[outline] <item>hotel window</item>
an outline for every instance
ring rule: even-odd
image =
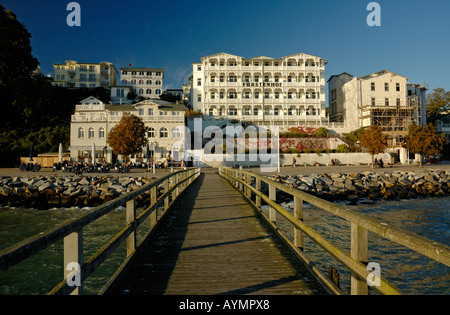
[[[148,110],[148,114],[149,116],[153,116],[154,111],[153,113],[153,111],[154,110],[149,108]]]
[[[172,130],[172,138],[174,139],[179,138],[181,137],[181,133],[179,128],[178,127],[174,127]]]
[[[237,97],[237,92],[233,91],[232,91],[228,93],[228,98],[232,99],[236,99]]]
[[[292,92],[288,92],[288,99],[292,99]]]
[[[134,71],[132,71],[132,75],[136,75],[136,72]]]
[[[152,127],[151,126],[148,130],[148,133],[147,134],[149,138],[154,138],[156,135],[155,129]]]
[[[168,129],[164,127],[160,129],[160,138],[168,138]]]
[[[156,75],[157,76],[161,76],[161,72],[156,72],[155,76]]]
[[[385,98],[385,106],[389,106],[389,98]]]
[[[139,109],[138,111],[138,115],[141,116],[145,115],[144,114],[144,109]]]
[[[375,83],[373,82],[371,82],[371,91],[375,91]]]
[[[95,134],[94,128],[92,127],[91,126],[88,130],[88,138],[94,138]]]
[[[152,74],[152,72],[147,72],[147,76],[151,76]]]
[[[259,66],[259,62],[256,62],[255,61],[254,66]]]
[[[160,80],[156,80],[155,83],[157,85],[161,85],[162,84]]]
[[[264,115],[270,115],[270,108],[269,107],[265,107],[264,110]]]
[[[86,74],[80,74],[80,82],[87,82],[87,78]]]
[[[246,66],[250,66],[250,63],[249,62],[245,62],[244,66],[245,65]]]
[[[294,109],[290,108],[288,110],[288,115],[291,116],[293,115],[293,110]]]
[[[211,76],[210,82],[213,83],[215,82],[215,76]]]
[[[279,94],[279,92],[275,92],[275,99],[279,99],[280,92]]]
[[[96,80],[96,75],[94,74],[89,74],[89,82],[95,82]]]
[[[214,99],[215,99],[215,92],[211,92],[211,97],[209,98]]]
[[[83,129],[82,127],[78,129],[78,138],[84,138],[84,127]]]
[[[146,94],[152,94],[152,90],[150,89],[146,89]]]
[[[254,82],[259,82],[259,76],[255,76],[254,78]]]
[[[259,99],[259,92],[256,91],[255,93],[255,97],[253,98],[258,99]]]
[[[279,109],[280,108],[276,107],[274,109],[274,115],[277,116],[279,115]]]
[[[229,115],[232,116],[236,116],[237,114],[237,109],[233,107],[230,107],[229,110]]]
[[[292,62],[289,62],[288,61],[287,66],[292,66]]]
[[[244,106],[243,115],[250,115],[250,109],[251,111],[250,107],[245,107]]]
[[[375,98],[371,98],[371,104],[372,106],[376,106],[376,99]]]
[[[224,76],[220,76],[219,81],[223,83],[224,81]]]
[[[214,114],[214,110],[215,109],[211,108],[209,110],[209,116],[213,116]]]
[[[237,76],[229,76],[229,82],[237,82]]]
[[[161,89],[156,89],[155,92],[156,95],[160,95],[161,93]]]
[[[245,93],[244,91],[244,97],[245,99],[249,99],[250,97],[250,92],[246,91]]]
[[[134,79],[132,79],[131,82],[131,84],[136,84],[136,80]]]
[[[198,64],[197,71],[201,71],[202,69],[203,68],[199,65]]]
[[[400,91],[400,84],[398,83],[396,83],[396,90],[397,92]]]
[[[122,75],[127,75],[127,71],[122,71]]]
[[[250,77],[249,76],[245,76],[244,78],[244,82],[250,82]]]
[[[276,79],[274,80],[276,83],[279,82],[279,76],[275,76],[274,78]]]
[[[396,102],[396,106],[399,107],[401,102],[399,97],[398,99],[397,97]]]
[[[200,102],[201,102],[201,98],[202,100],[201,95],[202,94],[198,94],[197,97],[197,101]]]
[[[144,74],[145,73],[141,71],[140,73],[139,71],[139,75],[143,76]]]
[[[385,83],[385,91],[389,91],[389,83]]]
[[[142,95],[144,92],[144,91],[141,87],[141,90],[140,88],[138,94]]]
[[[278,67],[280,65],[278,64],[280,63],[276,62],[275,61],[274,66]]]
[[[224,93],[222,90],[219,95],[220,99],[224,99]]]
[[[269,66],[269,62],[265,62],[265,66]]]
[[[292,82],[292,78],[293,77],[289,76],[288,75],[287,82]]]
[[[269,82],[269,76],[265,76],[264,78],[264,82],[267,82],[265,83]]]
[[[258,116],[258,111],[259,113],[258,108],[254,108],[253,111],[253,115]]]
[[[201,86],[201,79],[198,79],[197,82],[197,86]]]
[[[269,97],[269,92],[265,92],[265,99],[268,99]]]
[[[139,84],[144,84],[144,80],[140,79],[142,80],[139,80]]]
[[[102,127],[100,127],[99,130],[99,138],[104,138],[105,136],[105,129]]]

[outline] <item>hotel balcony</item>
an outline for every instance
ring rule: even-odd
[[[93,115],[72,115],[71,118],[71,122],[106,122],[106,115],[104,114],[95,114]]]
[[[75,110],[78,111],[88,111],[101,110],[105,110],[105,104],[94,104],[90,105],[76,105]]]

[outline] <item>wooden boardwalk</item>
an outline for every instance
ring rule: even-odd
[[[161,232],[147,243],[136,254],[136,258],[123,277],[109,294],[199,295],[220,294],[262,294],[269,295],[326,294],[306,270],[265,226],[258,217],[255,211],[231,185],[218,175],[217,169],[206,169],[192,186],[182,194],[174,204]]]

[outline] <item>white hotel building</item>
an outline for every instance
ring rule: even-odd
[[[300,124],[319,124],[327,122],[325,111],[325,66],[327,62],[321,57],[300,53],[279,58],[274,58],[262,56],[248,59],[227,53],[220,53],[203,57],[200,63],[193,63],[193,74],[190,95],[193,110],[201,112],[204,116],[213,118],[246,121],[259,125],[273,125],[294,126]]]

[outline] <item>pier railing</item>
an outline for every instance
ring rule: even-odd
[[[200,169],[194,168],[175,172],[145,185],[138,189],[97,207],[85,215],[75,220],[31,237],[15,245],[0,251],[0,273],[24,260],[45,249],[59,240],[64,240],[64,278],[49,294],[82,294],[84,280],[98,267],[126,240],[127,257],[117,271],[99,293],[105,292],[132,258],[136,250],[142,243],[137,244],[137,228],[145,219],[150,218],[150,229],[145,237],[152,232],[169,207],[181,192],[189,186],[200,175]],[[126,204],[126,226],[90,258],[84,261],[83,256],[83,228],[115,209]],[[150,205],[136,217],[136,198],[150,190]],[[161,184],[164,188],[164,193],[158,197],[157,190]],[[162,213],[158,216],[156,211],[161,207]]]
[[[375,274],[368,270],[368,231],[408,248],[440,263],[450,267],[450,248],[421,236],[395,227],[337,204],[324,200],[261,175],[243,170],[220,167],[219,174],[239,190],[281,238],[293,251],[311,272],[331,293],[342,294],[339,288],[326,276],[319,270],[305,254],[303,236],[307,236],[346,266],[351,271],[351,284],[350,293],[356,295],[368,294],[368,279],[372,280],[373,287],[382,294],[402,294],[397,287],[381,276],[374,280]],[[350,222],[350,253],[346,252],[332,243],[305,223],[303,219],[303,202],[308,203]],[[293,214],[276,203],[276,197],[277,189],[292,196],[294,203]],[[293,237],[289,237],[277,224],[277,214],[286,218],[293,228]],[[267,215],[262,211],[261,204],[263,200],[270,207]],[[261,191],[262,182],[268,186],[268,196]]]

